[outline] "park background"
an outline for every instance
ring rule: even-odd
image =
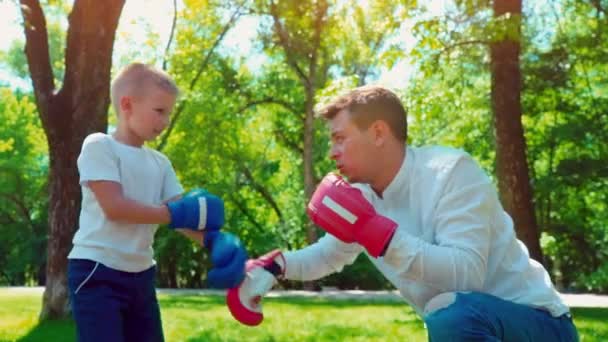
[[[517,233],[535,259],[543,263],[561,292],[608,293],[608,146],[608,0],[490,0],[246,1],[152,0],[0,1],[0,286],[47,286],[39,318],[62,318],[69,314],[65,285],[66,258],[76,226],[81,197],[75,161],[84,137],[94,131],[112,131],[115,118],[108,99],[109,83],[116,71],[134,60],[153,64],[174,76],[182,91],[168,130],[149,146],[168,154],[185,188],[202,187],[225,198],[227,215],[225,229],[239,235],[253,257],[275,248],[297,249],[313,242],[323,233],[309,223],[303,208],[317,183],[334,165],[327,157],[329,142],[323,123],[313,119],[314,109],[329,98],[355,86],[378,83],[394,88],[408,109],[409,145],[441,144],[467,150],[494,179],[505,207],[515,220]],[[159,288],[205,288],[205,275],[210,265],[205,250],[161,226],[155,240]],[[342,272],[313,283],[281,283],[287,289],[333,287],[341,289],[385,290],[392,288],[363,255]]]

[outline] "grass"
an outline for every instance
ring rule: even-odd
[[[160,300],[165,338],[168,342],[177,341],[338,341],[426,341],[426,333],[421,319],[407,306],[400,303],[371,301],[357,301],[291,298],[269,298],[264,301],[265,319],[260,326],[253,328],[238,324],[230,315],[224,304],[224,298],[219,296],[174,295],[160,295]],[[37,317],[40,310],[41,300],[39,293],[19,292],[5,288],[0,288],[0,341],[74,341],[75,329],[72,320],[50,321],[39,323]],[[608,308],[574,308],[573,313],[582,341],[608,341]]]

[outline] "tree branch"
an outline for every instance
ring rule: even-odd
[[[273,134],[274,133],[280,141],[281,141],[295,152],[300,155],[304,154],[303,153],[303,149],[298,143],[293,141],[288,137],[285,134],[282,130],[274,130]]]
[[[305,86],[309,86],[308,85],[310,81],[306,75],[300,67],[294,57],[290,48],[291,46],[289,35],[284,26],[281,24],[277,7],[274,1],[271,2],[271,15],[273,19],[275,30],[279,39],[279,42],[285,53],[287,59],[287,63],[292,67],[298,76]]]
[[[177,18],[177,0],[173,0],[173,18],[169,38],[166,45],[162,64],[162,69],[166,71],[167,69],[167,58],[169,53],[170,47],[172,43],[175,31]]]
[[[318,55],[318,51],[320,46],[321,38],[321,34],[323,30],[325,18],[328,9],[328,5],[326,1],[322,0],[316,1],[315,15],[314,34],[312,39],[313,43],[310,54],[309,67],[309,73],[308,78],[309,82],[309,86],[312,86],[312,82],[314,81],[316,73]]]
[[[250,222],[260,231],[263,231],[263,226],[258,222],[255,219],[252,215],[250,215],[249,211],[246,207],[245,203],[242,203],[244,202],[238,200],[234,193],[231,193],[229,196],[238,209],[247,219]]]
[[[242,173],[249,182],[250,186],[264,198],[268,202],[275,212],[281,222],[283,220],[281,211],[273,197],[267,189],[256,181],[251,172],[251,170],[244,165],[242,165],[241,168]]]
[[[44,126],[48,128],[48,112],[49,104],[55,88],[48,43],[48,35],[45,16],[38,0],[20,0],[21,6],[21,12],[23,19],[23,25],[26,39],[25,50],[34,90],[40,113],[41,120]]]
[[[229,30],[238,18],[242,14],[241,10],[246,2],[242,2],[232,14],[228,22],[224,26],[220,34],[214,42],[210,49],[207,52],[195,76],[191,81],[188,89],[191,90],[195,87],[199,79],[203,72],[207,67],[212,56],[220,42],[221,42]],[[172,117],[168,127],[163,134],[159,143],[156,148],[159,152],[165,147],[169,137],[173,130],[179,118],[187,105],[187,101],[186,100],[180,102]]]
[[[295,115],[297,115],[298,111],[293,107],[292,107],[290,103],[283,101],[271,97],[267,97],[259,100],[254,100],[250,101],[243,106],[237,110],[237,113],[242,113],[248,109],[255,106],[263,104],[275,104],[280,106],[289,111]]]

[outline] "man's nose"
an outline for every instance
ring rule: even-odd
[[[339,155],[338,149],[334,146],[333,145],[330,149],[329,153],[330,159],[334,160],[338,160],[337,159]]]

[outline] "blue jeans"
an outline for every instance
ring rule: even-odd
[[[447,306],[440,308],[425,315],[424,320],[426,324],[430,341],[434,342],[453,341],[502,341],[507,342],[514,341],[533,341],[537,342],[548,341],[556,342],[563,341],[578,341],[578,335],[569,313],[555,318],[546,311],[504,300],[491,295],[477,292],[457,292],[451,304],[446,302]]]
[[[81,259],[70,259],[68,263],[68,284],[73,316],[76,323],[78,341],[86,342],[95,341],[110,341],[114,342],[133,341],[163,341],[163,334],[159,308],[155,290],[155,266],[141,272],[133,273],[116,270],[94,261]]]

